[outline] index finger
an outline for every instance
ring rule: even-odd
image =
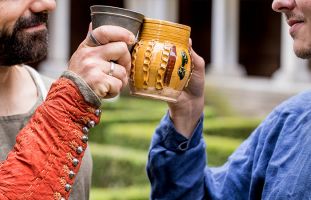
[[[133,33],[126,29],[119,26],[108,25],[104,25],[92,30],[92,33],[93,35],[100,44],[104,45],[111,42],[124,42],[129,45],[131,45],[135,43],[135,37]],[[87,40],[90,40],[86,42],[89,44],[93,43],[92,42],[88,36]]]

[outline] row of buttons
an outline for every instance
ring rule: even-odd
[[[83,143],[87,143],[88,141],[88,137],[89,129],[95,127],[96,124],[95,121],[89,121],[86,126],[82,128],[82,131],[84,135],[81,138],[81,139]],[[77,147],[76,152],[79,156],[83,151],[84,150],[82,146],[78,146],[80,147]],[[72,161],[73,166],[75,167],[79,164],[79,160],[77,158],[73,158]],[[75,176],[76,175],[74,171],[70,170],[68,175],[70,179],[73,179]],[[67,183],[65,186],[65,191],[69,192],[72,188],[72,186],[71,185]],[[102,111],[99,109],[98,108],[95,112],[95,114],[98,118],[100,116]],[[65,200],[65,198],[63,197],[59,200]]]

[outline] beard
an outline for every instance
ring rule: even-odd
[[[47,55],[48,37],[48,33],[47,29],[42,30],[29,33],[23,30],[26,28],[32,27],[41,24],[47,24],[48,14],[43,12],[41,13],[32,13],[30,17],[22,17],[18,19],[15,25],[11,34],[6,30],[1,30],[0,35],[0,66],[10,66],[20,64],[27,64],[36,62],[41,60]]]
[[[302,59],[310,59],[311,57],[311,52],[297,51],[295,51],[296,56]]]
[[[295,49],[294,47],[294,51],[297,57],[304,59],[310,59],[311,57],[311,49]]]

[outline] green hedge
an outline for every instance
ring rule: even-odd
[[[128,122],[143,123],[157,121],[161,118],[166,111],[167,107],[165,102],[148,100],[149,99],[143,99],[131,97],[120,97],[117,101],[111,102],[104,102],[102,107],[103,113],[102,112],[101,122],[105,124],[119,123],[119,124]]]
[[[167,105],[165,102],[138,98],[121,96],[119,99],[113,102],[103,102],[102,110],[103,110],[101,121],[102,123],[107,124],[119,123],[119,124],[123,123],[127,123],[129,122],[134,123],[134,122],[139,124],[141,123],[158,122],[167,111]],[[208,118],[216,117],[214,108],[207,106],[204,109],[205,116]]]
[[[219,116],[234,116],[235,114],[235,112],[230,105],[227,98],[229,98],[227,96],[222,93],[222,91],[217,88],[211,87],[206,85],[205,88],[205,104],[212,108],[214,115]]]
[[[157,124],[144,124],[130,123],[125,124],[115,125],[107,125],[101,124],[91,131],[90,140],[97,143],[106,144],[110,144],[139,149],[143,150],[147,150],[149,146],[153,132]]]
[[[260,123],[262,119],[252,119],[237,117],[216,117],[218,118],[209,119],[205,119],[204,122],[204,134],[207,135],[225,136],[226,137],[239,138],[243,139],[247,138]]]
[[[91,189],[90,200],[149,200],[150,188],[149,186],[143,185],[144,186],[139,186],[123,188],[93,188]]]
[[[96,127],[91,131],[90,140],[97,143],[106,144],[112,144],[121,146],[134,148],[144,150],[148,150],[151,138],[156,125],[155,123],[151,124],[145,123],[146,124],[128,123],[124,123],[122,124],[111,124],[109,125],[101,124]]]
[[[234,150],[241,144],[242,140],[237,138],[235,139],[227,137],[211,136],[204,136],[206,145],[207,145],[207,155],[208,165],[211,166],[219,166],[223,164],[227,161],[228,156],[231,155]]]
[[[161,118],[167,111],[167,106],[165,102],[144,99],[125,96],[121,96],[121,98],[114,102],[104,102],[101,123],[91,130],[90,139],[90,146],[92,153],[94,166],[93,169],[91,200],[103,199],[108,200],[145,200],[149,199],[149,182],[147,177],[145,168],[148,150],[152,135]],[[211,166],[218,166],[224,163],[228,157],[251,132],[259,124],[260,120],[234,117],[219,117],[225,115],[232,114],[231,110],[226,106],[224,101],[219,101],[221,96],[209,96],[207,101],[209,105],[214,105],[214,107],[206,106],[204,112],[205,116],[204,121],[204,136],[207,146],[208,164]]]
[[[133,149],[126,148],[118,146],[103,145],[93,144],[91,142],[90,147],[92,153],[93,161],[93,168],[92,185],[98,187],[121,187],[140,184],[147,184],[148,182],[145,167],[147,156],[147,152]]]
[[[148,184],[148,181],[145,168],[147,159],[147,150],[139,150],[130,145],[125,145],[122,141],[122,146],[107,144],[100,144],[90,143],[90,148],[92,153],[94,165],[93,168],[93,176],[92,180],[93,186],[100,187],[122,187],[134,185]],[[205,140],[207,144],[208,164],[211,166],[218,166],[224,163],[228,157],[237,147],[243,140],[223,137],[211,136],[206,136]]]
[[[110,124],[106,124],[102,123],[95,127],[91,132],[90,140],[97,143],[106,144],[114,144],[122,146],[126,146],[138,149],[147,150],[149,146],[152,135],[158,123],[152,123],[140,123],[142,124],[134,123]],[[232,118],[205,119],[204,126],[204,136],[219,136],[243,139],[247,137],[256,127],[259,124],[260,120],[236,118]]]

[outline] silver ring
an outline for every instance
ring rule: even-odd
[[[97,40],[93,34],[93,33],[91,30],[89,33],[89,37],[92,42],[95,46],[101,46],[102,44]]]
[[[115,69],[115,63],[111,61],[110,64],[110,70],[108,74],[108,75],[112,76]]]

